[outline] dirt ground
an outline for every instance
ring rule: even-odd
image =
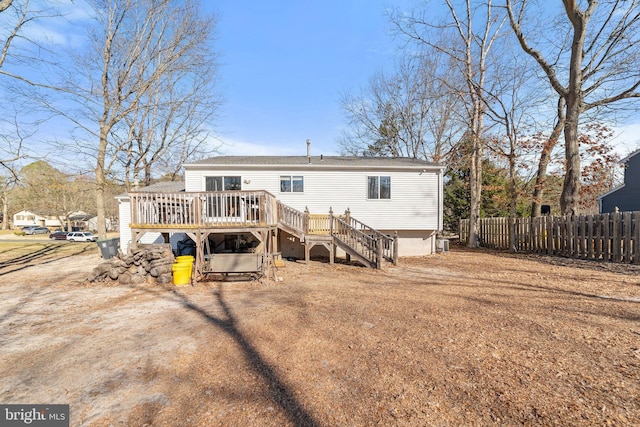
[[[95,250],[81,251],[58,259],[46,252],[36,255],[0,252],[0,403],[70,403],[72,426],[441,426],[529,425],[533,426],[640,425],[640,268],[453,248],[450,253],[403,260],[380,271],[342,264],[288,262],[279,271],[283,282],[213,282],[181,287],[147,284],[131,286],[84,282],[89,272],[100,260]]]

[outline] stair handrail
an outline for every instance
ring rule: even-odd
[[[349,226],[355,229],[371,235],[376,241],[380,241],[382,250],[382,257],[396,264],[397,262],[397,234],[393,237],[385,234],[352,217],[347,210],[346,218],[349,222]]]
[[[348,222],[336,216],[332,216],[332,236],[350,248],[367,261],[375,268],[379,268],[380,264],[380,256],[376,239],[372,236],[354,227]]]
[[[396,264],[398,256],[397,232],[393,237],[385,234],[352,217],[348,209],[344,215],[334,215],[333,210],[329,210],[329,223],[330,235],[349,247],[376,268],[380,268],[381,261],[385,259]],[[309,211],[307,207],[303,212],[289,206],[277,200],[278,223],[299,233],[303,240],[309,233]]]
[[[302,235],[307,234],[307,221],[305,213],[289,206],[285,204],[278,200],[277,202],[278,220],[279,223],[292,229],[298,232]]]

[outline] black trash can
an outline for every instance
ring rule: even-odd
[[[97,242],[98,246],[100,249],[102,258],[107,260],[113,257],[118,255],[119,243],[120,238],[114,238],[112,239],[108,239]]]
[[[177,242],[177,255],[180,256],[187,255],[196,256],[196,245],[194,241],[187,237],[187,238]]]

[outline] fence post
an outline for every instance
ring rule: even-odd
[[[623,235],[624,243],[624,263],[631,263],[631,252],[632,230],[632,223],[631,218],[632,212],[624,212],[623,215],[624,237]]]
[[[635,264],[640,264],[640,212],[634,212],[632,221],[634,229],[633,238],[633,249],[634,255],[633,260]]]
[[[587,226],[588,230],[587,243],[588,244],[587,257],[590,261],[591,260],[593,259],[594,247],[594,216],[589,214]]]
[[[619,262],[620,260],[620,217],[620,213],[616,212],[612,214],[612,246],[613,244],[612,253],[612,262]]]
[[[610,261],[610,246],[611,248],[610,241],[610,216],[607,212],[606,214],[604,214],[602,219],[603,229],[603,260]]]

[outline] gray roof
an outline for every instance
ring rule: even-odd
[[[131,189],[131,192],[154,193],[170,193],[181,192],[185,191],[185,185],[183,181],[164,181],[162,182],[158,182],[145,187],[141,187],[137,189]],[[127,199],[129,196],[126,192],[115,197],[117,199]]]
[[[441,165],[431,162],[407,158],[371,157],[339,156],[312,156],[309,158],[306,156],[217,156],[183,165],[186,167],[195,166],[228,166],[232,165],[255,166],[302,166],[310,164],[316,166],[349,167],[441,167]]]
[[[136,189],[132,189],[131,192],[148,192],[152,193],[161,192],[180,192],[185,190],[185,185],[184,181],[165,181],[161,182],[158,182],[145,187],[143,187]]]

